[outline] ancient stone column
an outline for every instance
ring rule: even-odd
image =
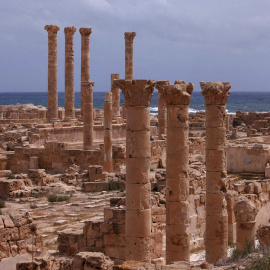
[[[92,29],[90,28],[80,28],[79,31],[81,35],[81,83],[90,81],[90,52],[89,48],[90,38],[90,34],[92,33]],[[83,119],[83,110],[84,112],[83,105],[84,100],[83,96],[83,92],[82,90],[83,86],[81,85],[81,116]]]
[[[108,92],[110,93],[106,93],[105,97],[104,108],[104,171],[108,172],[109,173],[113,172],[112,153],[112,93]]]
[[[164,135],[166,134],[166,110],[165,101],[163,96],[159,90],[158,95],[158,139],[164,139]],[[163,80],[165,81],[157,81],[156,83],[156,87],[158,90],[162,89],[165,85],[169,85],[170,84],[169,81]]]
[[[111,83],[112,101],[112,115],[113,119],[116,119],[120,117],[120,91],[119,87],[113,88],[113,80],[118,79],[119,79],[119,74],[111,74]]]
[[[192,92],[194,87],[192,83],[187,84],[183,81],[176,81],[174,85],[169,85],[167,81],[157,82],[156,88],[160,90],[159,91],[167,107],[167,125],[166,172],[166,265],[174,261],[189,261],[190,259],[189,215],[189,202],[188,204],[189,188],[188,169],[189,163],[189,148],[188,144],[189,122],[189,116],[188,109]]]
[[[228,82],[222,82],[212,81],[210,82],[201,82],[202,94],[205,99],[205,107],[206,111],[205,116],[206,120],[205,124],[206,128],[206,224],[205,239],[206,261],[213,263],[222,258],[227,256],[228,236],[228,218],[226,206],[226,201],[223,193],[226,192],[225,182],[227,174],[225,149],[226,139],[226,126],[225,122],[226,110],[226,104],[231,86]]]
[[[84,109],[83,116],[84,127],[83,132],[83,149],[86,150],[91,150],[93,145],[93,127],[94,123],[93,114],[93,90],[94,82],[83,82],[81,83],[84,100],[83,106],[84,104],[83,111]]]
[[[240,249],[241,251],[247,244],[253,246],[254,249],[255,245],[255,237],[256,229],[255,231],[256,219],[257,211],[256,207],[252,202],[247,199],[246,200],[242,200],[237,202],[234,206],[234,212],[236,220],[236,248]]]
[[[47,25],[43,28],[48,32],[48,112],[47,116],[49,121],[57,121],[58,119],[58,88],[57,81],[58,83],[57,68],[57,33],[60,29],[60,27],[56,25]]]
[[[72,26],[73,27],[66,27],[64,28],[65,38],[65,116],[64,120],[67,121],[74,121],[75,119],[74,97],[74,51],[73,40],[73,36],[76,31],[76,27]]]
[[[125,79],[128,80],[132,80],[133,78],[133,70],[134,72],[133,65],[133,40],[136,35],[136,32],[125,32]]]
[[[126,111],[127,115],[126,140],[126,213],[125,226],[126,245],[125,260],[130,260],[150,262],[151,258],[151,186],[149,178],[150,160],[151,153],[150,144],[150,109],[147,107],[151,104],[151,99],[155,84],[154,80],[114,80],[114,86],[119,86],[125,97]]]

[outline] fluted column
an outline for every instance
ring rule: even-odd
[[[226,192],[226,188],[225,184],[227,175],[225,145],[226,143],[226,125],[225,121],[226,111],[226,104],[231,86],[228,82],[222,82],[212,81],[210,82],[201,82],[202,94],[205,99],[205,107],[206,111],[205,116],[206,120],[205,124],[206,128],[206,225],[205,240],[206,260],[212,263],[227,256],[228,236],[228,217],[224,193]]]
[[[168,83],[163,83],[156,86],[165,102],[167,109],[167,116],[166,159],[166,265],[174,261],[190,261],[190,246],[189,223],[189,204],[188,200],[189,192],[189,180],[188,176],[189,160],[188,131],[189,133],[189,116],[188,109],[192,92],[194,87],[192,83],[187,84],[183,81],[176,81],[174,85],[168,85]]]
[[[125,79],[128,80],[132,80],[133,78],[133,70],[134,72],[133,65],[133,40],[136,35],[136,32],[125,32]]]
[[[93,126],[94,122],[93,115],[93,90],[94,82],[82,82],[81,84],[82,88],[81,88],[83,93],[84,99],[84,104],[83,111],[84,109],[83,118],[84,125],[83,134],[83,149],[86,150],[91,150],[93,145]]]
[[[57,33],[60,29],[60,27],[56,25],[47,25],[43,28],[48,32],[48,112],[47,117],[49,121],[58,121],[58,85],[57,64]]]
[[[72,26],[73,27],[66,27],[64,28],[65,38],[65,117],[64,121],[74,121],[75,119],[74,97],[74,51],[73,38],[74,34],[76,31],[76,27]]]
[[[164,139],[164,135],[166,134],[166,110],[165,101],[163,96],[160,91],[158,93],[158,139]],[[156,84],[156,88],[159,90],[164,86],[170,84],[169,81],[165,80],[163,81],[157,81]]]
[[[125,260],[130,260],[150,262],[151,260],[151,186],[149,176],[151,148],[150,147],[150,110],[148,106],[150,105],[155,83],[153,80],[116,80],[113,85],[120,87],[125,97],[126,110],[127,116],[126,151],[126,215],[125,226],[126,245]]]
[[[120,117],[120,91],[119,87],[113,88],[113,80],[119,79],[119,74],[111,74],[111,83],[112,101],[112,115],[113,119],[116,119]]]
[[[83,119],[83,111],[84,111],[83,107],[84,97],[83,98],[82,83],[85,82],[89,82],[90,80],[90,46],[90,34],[92,33],[92,29],[90,28],[80,28],[79,31],[81,35],[81,116]]]
[[[106,93],[105,97],[104,108],[104,171],[108,172],[109,173],[113,172],[112,153],[112,93],[110,92]]]

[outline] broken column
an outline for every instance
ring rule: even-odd
[[[80,28],[79,31],[81,35],[81,83],[90,81],[90,52],[89,48],[90,38],[90,34],[92,33],[92,29],[90,28]],[[81,116],[83,119],[83,110],[84,112],[83,105],[84,98],[83,96],[83,92],[82,90],[83,86],[81,85]]]
[[[187,84],[183,81],[176,81],[174,85],[169,85],[166,80],[156,86],[166,104],[167,110],[167,141],[166,176],[166,265],[174,261],[190,261],[190,247],[189,224],[189,204],[188,200],[189,192],[189,180],[188,176],[189,156],[188,136],[189,130],[189,114],[188,110],[192,91],[194,87],[192,83]]]
[[[91,150],[93,145],[93,126],[94,122],[93,115],[93,90],[94,82],[82,82],[81,85],[81,89],[84,97],[83,110],[83,120],[84,124],[83,135],[83,149],[86,150]]]
[[[59,120],[58,117],[58,91],[57,86],[58,88],[57,81],[58,83],[57,66],[57,33],[60,29],[60,27],[56,25],[47,25],[43,28],[48,32],[48,112],[47,116],[49,121],[55,121]]]
[[[126,241],[125,260],[130,260],[150,262],[151,258],[151,186],[149,178],[150,160],[151,153],[150,144],[150,111],[149,106],[151,102],[152,93],[154,89],[155,83],[153,80],[114,80],[114,86],[119,86],[125,97],[127,118],[126,149],[126,212],[125,231]]]
[[[112,115],[113,119],[118,119],[120,116],[120,91],[119,87],[113,88],[113,80],[118,79],[119,79],[119,74],[111,74],[111,83],[112,101]]]
[[[109,173],[113,172],[112,153],[112,93],[108,92],[110,93],[106,93],[105,97],[104,108],[104,171],[108,172]]]
[[[247,199],[239,201],[234,205],[234,212],[236,220],[236,248],[237,248],[241,250],[245,248],[245,245],[249,245],[253,246],[254,249],[255,245],[255,238],[256,228],[255,230],[256,220],[257,210],[255,205],[250,201]]]
[[[224,195],[226,191],[225,183],[227,174],[225,146],[226,142],[226,125],[225,121],[226,111],[226,104],[231,86],[229,82],[224,82],[213,81],[209,82],[201,82],[202,94],[205,98],[206,140],[206,223],[205,240],[206,260],[212,264],[222,258],[227,257],[228,235],[228,216],[226,206],[226,201]]]
[[[132,80],[133,78],[133,71],[134,73],[133,64],[133,40],[136,35],[136,32],[125,32],[125,80]]]
[[[164,135],[166,135],[166,110],[165,101],[163,96],[159,90],[158,95],[158,139],[164,139]],[[157,81],[156,83],[156,87],[158,90],[162,89],[165,85],[169,85],[170,84],[169,81],[165,80],[163,81]]]
[[[66,27],[64,28],[65,38],[65,116],[64,120],[67,121],[74,121],[75,119],[74,97],[74,53],[73,38],[74,34],[76,31],[76,27],[72,26],[73,27]]]

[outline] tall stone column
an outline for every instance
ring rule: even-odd
[[[167,107],[167,123],[166,170],[166,265],[173,261],[190,261],[190,247],[189,224],[189,204],[188,200],[189,192],[189,180],[188,176],[189,160],[189,148],[188,144],[189,122],[189,114],[188,110],[192,91],[194,87],[192,83],[187,84],[183,81],[176,81],[174,85],[168,85],[168,81],[164,81],[156,86],[160,93]]]
[[[225,183],[227,174],[225,146],[226,142],[226,125],[225,121],[226,111],[226,103],[229,95],[230,83],[226,82],[210,81],[212,82],[201,82],[202,94],[205,99],[205,107],[206,111],[205,116],[206,120],[205,124],[206,128],[206,225],[205,240],[206,260],[211,263],[213,263],[227,256],[228,236],[228,217],[225,196],[226,188]]]
[[[152,80],[116,80],[113,85],[120,87],[125,97],[126,110],[127,116],[126,151],[126,224],[125,230],[126,244],[125,260],[130,260],[150,262],[151,260],[151,186],[149,178],[150,160],[151,153],[150,144],[150,111],[149,106],[151,102],[152,94],[156,82]]]
[[[73,27],[66,27],[64,28],[65,38],[65,117],[64,121],[74,121],[75,119],[74,97],[74,53],[73,38],[74,34],[76,31],[76,27],[72,26]]]
[[[164,139],[164,135],[166,134],[166,110],[165,101],[163,96],[159,90],[158,95],[158,139]],[[156,87],[158,90],[163,89],[164,86],[170,84],[169,81],[165,80],[163,81],[157,81],[156,83]]]
[[[81,85],[84,98],[83,117],[84,126],[83,133],[83,149],[86,150],[91,150],[93,145],[93,126],[94,122],[93,115],[93,90],[94,82],[82,82]]]
[[[132,80],[133,78],[133,70],[134,72],[133,65],[133,40],[136,35],[136,32],[125,32],[125,80]]]
[[[89,82],[90,80],[90,46],[90,34],[92,33],[92,29],[90,28],[80,28],[79,31],[81,35],[81,116],[83,119],[83,111],[84,111],[83,107],[83,103],[84,101],[82,87],[83,89],[82,83],[85,82]]]
[[[58,85],[57,64],[57,33],[60,29],[60,27],[56,25],[47,25],[43,28],[48,32],[48,112],[47,116],[49,121],[58,121]]]
[[[112,115],[113,119],[116,119],[120,117],[120,91],[119,87],[113,88],[113,80],[120,79],[119,74],[111,74],[111,83],[112,101]]]
[[[112,153],[112,93],[108,92],[110,93],[106,93],[105,97],[104,108],[104,171],[108,172],[109,173],[113,172]]]

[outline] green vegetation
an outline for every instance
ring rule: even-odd
[[[10,173],[7,177],[7,179],[15,179],[15,175],[11,174]]]
[[[231,259],[232,258],[234,260],[240,259],[245,257],[249,254],[256,252],[257,252],[256,248],[254,246],[254,241],[246,239],[245,242],[245,243],[242,249],[236,248],[232,251]]]
[[[109,180],[109,190],[118,190],[119,188],[119,184],[116,182],[111,180],[110,182]]]
[[[255,259],[250,268],[248,269],[253,270],[263,270],[270,269],[270,254],[269,252],[267,253],[263,253],[263,257],[261,258]]]
[[[5,201],[2,199],[0,199],[0,208],[4,208],[5,206]]]
[[[72,196],[66,195],[60,195],[54,194],[50,194],[47,196],[48,202],[58,202],[69,201],[71,197]]]

